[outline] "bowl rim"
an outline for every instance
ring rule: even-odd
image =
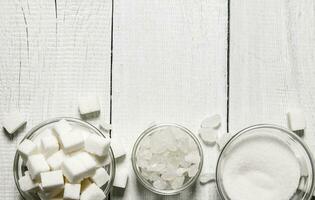
[[[78,118],[70,117],[55,117],[57,118],[53,118],[46,120],[45,120],[31,128],[18,144],[22,143],[25,139],[27,139],[31,138],[33,134],[37,132],[40,129],[50,124],[55,123],[63,119],[68,121],[70,122],[77,123],[86,127],[90,129],[97,134],[105,138],[106,138],[104,134],[98,129],[90,123],[82,120]],[[110,167],[110,178],[108,182],[107,187],[103,190],[107,200],[108,196],[108,195],[112,188],[116,172],[116,165],[113,152],[111,146],[110,148],[109,155],[111,160]],[[16,151],[13,163],[13,172],[15,184],[19,192],[21,197],[25,200],[27,200],[28,199],[24,196],[26,192],[21,191],[18,180],[18,164],[20,156],[17,150]]]
[[[194,184],[198,178],[201,172],[203,166],[203,162],[204,156],[202,146],[199,140],[193,132],[192,132],[187,128],[183,126],[176,123],[159,123],[151,126],[144,130],[137,139],[133,147],[132,152],[131,159],[132,163],[132,167],[137,179],[145,188],[154,193],[161,195],[175,195],[185,190]],[[147,180],[143,178],[139,171],[137,166],[136,163],[136,156],[137,150],[141,141],[155,130],[162,127],[175,127],[180,129],[193,139],[197,146],[200,157],[201,157],[199,165],[197,174],[187,182],[181,188],[168,190],[163,190],[155,188],[152,184],[149,184]]]
[[[265,128],[268,129],[274,129],[284,133],[287,133],[290,137],[294,139],[294,141],[301,145],[301,146],[305,151],[308,158],[310,162],[312,175],[312,180],[310,192],[305,198],[307,198],[303,200],[310,200],[315,189],[315,173],[314,158],[309,148],[301,138],[295,133],[288,129],[278,125],[272,124],[257,124],[245,128],[239,131],[230,138],[226,143],[220,152],[219,155],[216,167],[216,176],[215,174],[216,180],[216,185],[219,195],[222,200],[228,200],[230,199],[226,199],[224,194],[223,193],[220,182],[219,167],[222,161],[223,154],[232,142],[236,140],[241,136],[246,133],[253,130]]]

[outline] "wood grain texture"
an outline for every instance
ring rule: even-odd
[[[315,123],[314,118],[315,107],[314,105],[315,91],[315,83],[314,79],[315,71],[315,4],[313,0],[291,1],[281,0],[277,1],[267,0],[256,0],[248,1],[242,0],[231,1],[231,71],[230,75],[231,79],[230,90],[230,122],[231,132],[235,132],[247,126],[259,123],[274,123],[287,127],[287,123],[286,114],[291,107],[300,107],[304,110],[307,121],[307,128],[305,134],[305,139],[312,147],[315,143],[314,134]]]
[[[225,132],[226,110],[226,43],[227,1],[185,0],[176,0],[172,1],[164,0],[137,0],[135,1],[115,1],[114,18],[114,42],[113,83],[113,109],[112,113],[113,127],[112,137],[120,139],[129,154],[123,163],[119,163],[118,170],[126,167],[130,172],[130,177],[127,189],[123,195],[114,191],[112,199],[138,200],[145,199],[217,199],[214,185],[201,186],[198,182],[195,187],[178,196],[170,197],[158,197],[142,187],[137,181],[131,167],[130,155],[134,142],[140,134],[152,121],[161,122],[176,122],[187,127],[196,133],[202,119],[208,114],[219,113],[223,119],[221,131]],[[215,149],[204,146],[205,158],[204,172],[214,168],[217,154]]]
[[[26,131],[38,123],[49,118],[64,116],[78,117],[77,104],[77,97],[89,93],[97,93],[101,99],[103,120],[109,121],[110,103],[110,66],[111,22],[111,1],[93,0],[85,1],[63,0],[54,1],[38,0],[22,0],[18,1],[4,0],[0,2],[0,110],[0,120],[2,120],[6,113],[16,109],[27,116],[28,120]],[[0,135],[0,181],[0,200],[7,200],[18,199],[18,194],[13,180],[12,165],[17,142],[25,135],[25,130],[12,140],[2,133]]]

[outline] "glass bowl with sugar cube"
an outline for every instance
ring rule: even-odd
[[[106,199],[113,185],[115,174],[115,159],[110,144],[110,139],[105,137],[99,130],[92,125],[79,119],[73,118],[55,118],[43,122],[31,129],[18,145],[13,164],[13,169],[14,179],[19,192],[25,200],[52,199],[78,199],[82,198],[100,200]]]
[[[177,124],[156,124],[158,125],[153,125],[144,131],[139,137],[135,143],[132,153],[132,163],[133,169],[140,183],[149,190],[157,194],[164,195],[174,195],[183,191],[193,185],[199,176],[203,165],[203,153],[201,145],[196,136],[189,129]]]

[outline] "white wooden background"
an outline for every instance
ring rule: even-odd
[[[102,119],[113,124],[112,137],[121,139],[129,153],[136,138],[152,121],[163,122],[176,122],[182,124],[196,132],[202,118],[208,114],[218,113],[223,117],[222,133],[228,130],[233,133],[249,125],[267,122],[286,126],[286,113],[291,106],[298,106],[304,109],[307,120],[306,141],[313,149],[315,122],[314,118],[315,106],[315,1],[309,0],[197,0],[85,0],[0,0],[0,121],[9,112],[16,109],[28,116],[27,128],[12,139],[0,133],[0,200],[14,200],[20,198],[14,184],[12,172],[12,163],[17,143],[31,127],[46,119],[61,116],[78,116],[77,105],[78,96],[90,93],[100,95],[102,102]],[[114,191],[111,195],[112,200],[142,200],[175,199],[191,200],[218,199],[213,185],[198,185],[178,196],[163,198],[152,194],[137,183],[130,167],[130,154],[119,167],[126,167],[131,171],[127,190],[122,194]],[[204,172],[214,167],[218,151],[204,146],[205,158]]]

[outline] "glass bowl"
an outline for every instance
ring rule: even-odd
[[[312,155],[309,149],[299,137],[294,133],[284,128],[274,125],[264,124],[260,124],[249,127],[242,130],[233,136],[225,145],[220,153],[216,169],[216,183],[218,190],[219,195],[222,200],[230,200],[232,195],[228,194],[226,187],[224,183],[225,182],[223,173],[228,169],[225,164],[230,162],[231,153],[240,152],[236,150],[242,142],[250,140],[255,141],[260,138],[267,138],[275,141],[274,143],[281,145],[289,150],[293,160],[297,162],[296,166],[301,171],[299,172],[300,176],[296,183],[297,186],[294,194],[287,194],[293,200],[310,200],[313,194],[314,188],[314,164]],[[246,158],[242,159],[242,160],[246,161]],[[249,148],[248,151],[252,151]],[[262,151],[262,156],[264,153]],[[248,168],[246,174],[249,170]]]
[[[176,124],[156,124],[158,125],[153,125],[144,131],[138,138],[135,143],[133,147],[131,161],[132,159],[132,166],[138,180],[143,186],[154,193],[162,195],[173,195],[177,194],[186,189],[195,183],[195,182],[199,176],[203,165],[203,153],[202,148],[198,139],[197,138],[191,131],[184,127],[180,125]],[[200,157],[200,161],[197,172],[194,177],[186,178],[184,183],[180,188],[174,189],[159,189],[153,186],[153,184],[142,176],[140,167],[137,164],[137,154],[140,147],[143,142],[146,139],[151,135],[163,129],[170,129],[170,130],[174,129],[181,134],[184,134],[190,138],[192,143],[196,145]]]
[[[45,121],[32,128],[22,140],[21,142],[27,139],[34,141],[38,140],[40,137],[42,132],[47,128],[53,127],[55,123],[62,119],[67,120],[71,125],[79,126],[84,129],[93,134],[96,134],[105,137],[99,130],[92,125],[79,119],[66,117],[59,117],[61,118],[56,118]],[[24,192],[21,189],[18,181],[20,177],[24,175],[24,174],[27,169],[21,157],[17,151],[14,159],[13,170],[14,178],[16,186],[23,199],[28,200],[41,200],[36,193],[32,193]],[[109,153],[110,159],[110,164],[105,167],[105,168],[108,173],[110,177],[108,182],[101,188],[106,196],[106,199],[113,185],[115,174],[115,161],[113,153],[111,148]]]

